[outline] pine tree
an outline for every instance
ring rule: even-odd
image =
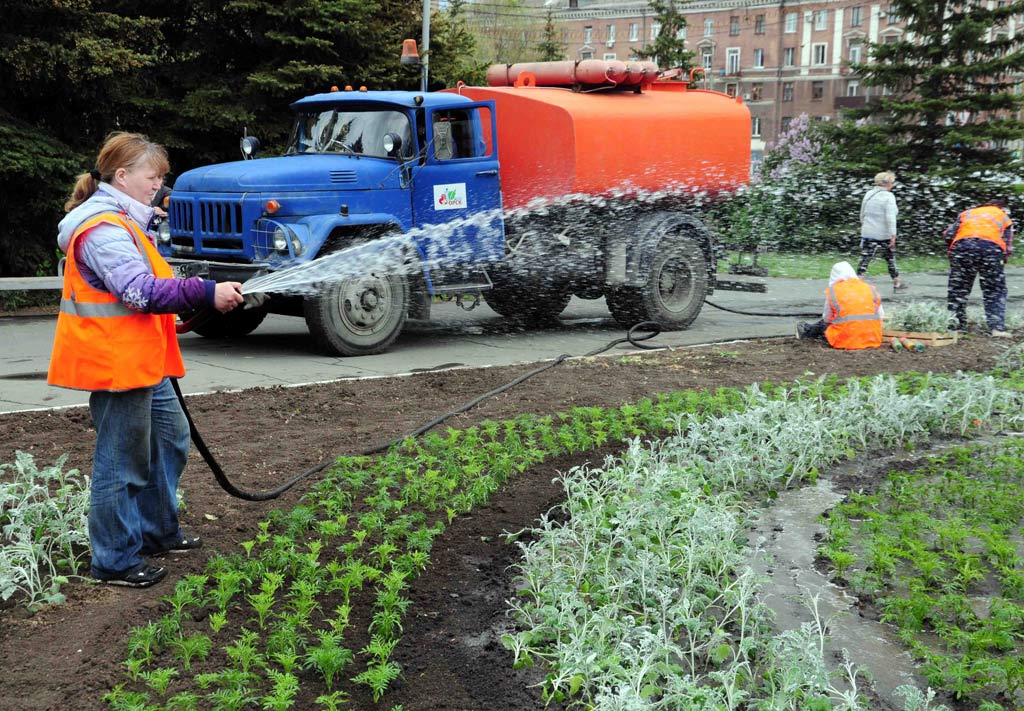
[[[1007,142],[1024,140],[1024,125],[1018,117],[1024,103],[1024,96],[1013,92],[1024,70],[1024,33],[1011,38],[1006,26],[1013,16],[1024,13],[1024,0],[1008,2],[999,7],[986,1],[953,2],[949,0],[893,0],[888,10],[904,20],[907,34],[896,42],[868,45],[872,62],[853,66],[866,86],[885,87],[882,97],[872,97],[864,108],[851,113],[857,123],[847,122],[838,131],[844,143],[846,159],[867,169],[890,169],[946,175],[957,182],[968,181],[981,170],[1006,171],[1015,163]]]
[[[477,44],[475,38],[468,28],[465,7],[465,0],[451,0],[446,12],[437,13],[432,20],[433,29],[430,46],[429,69],[429,80],[431,89],[454,87],[459,80],[471,85],[477,85],[483,82],[486,68],[483,64],[474,60]]]
[[[553,18],[553,12],[549,9],[547,13],[541,42],[537,46],[537,50],[540,54],[541,61],[556,61],[565,59],[566,51],[565,44],[559,40],[557,34]]]
[[[656,60],[661,68],[680,68],[687,73],[692,66],[693,52],[686,49],[686,41],[680,37],[680,31],[687,26],[686,19],[677,7],[683,3],[675,0],[651,0],[650,7],[655,15],[655,20],[660,26],[660,30],[653,44],[636,52],[637,57]]]

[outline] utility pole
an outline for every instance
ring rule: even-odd
[[[428,90],[429,43],[430,39],[430,0],[423,0],[423,12],[422,39],[423,45],[421,91],[426,93]]]

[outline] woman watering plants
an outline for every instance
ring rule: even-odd
[[[96,434],[88,523],[92,552],[91,575],[100,582],[144,588],[163,579],[167,570],[148,562],[143,556],[199,548],[202,540],[183,533],[178,523],[176,490],[189,450],[189,428],[168,378],[185,374],[175,330],[175,313],[208,305],[226,313],[242,302],[239,283],[174,278],[170,267],[157,251],[147,228],[154,214],[150,204],[169,168],[166,150],[137,133],[113,133],[104,141],[93,170],[79,176],[59,227],[58,244],[66,254],[63,292],[48,376],[51,385],[90,391],[90,410]]]

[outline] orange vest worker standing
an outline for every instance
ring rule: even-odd
[[[89,219],[75,231],[68,245],[63,291],[48,379],[51,385],[91,391],[97,390],[120,391],[156,385],[165,377],[182,377],[185,371],[175,330],[175,315],[169,314],[139,313],[122,304],[114,294],[94,288],[82,277],[74,256],[76,241],[99,224],[118,225],[131,234],[139,250],[149,263],[153,274],[159,278],[171,278],[174,272],[140,229],[123,215],[107,212]]]

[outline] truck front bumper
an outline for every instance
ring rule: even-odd
[[[267,273],[266,267],[259,265],[186,259],[168,258],[167,262],[171,265],[176,277],[185,278],[197,276],[219,282],[230,281],[244,282],[257,276]]]

